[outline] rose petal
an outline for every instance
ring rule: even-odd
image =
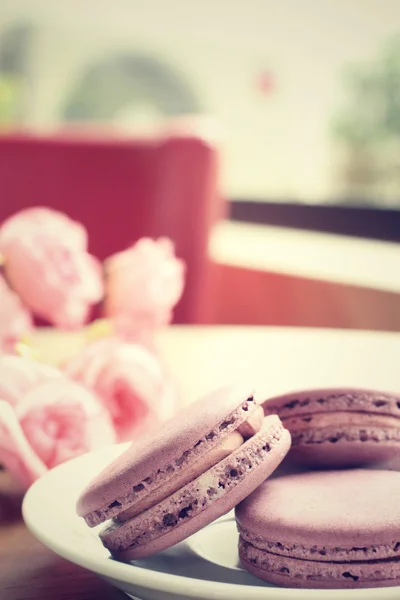
[[[0,351],[10,352],[14,352],[16,344],[25,336],[30,333],[32,326],[32,321],[30,313],[23,305],[19,297],[10,289],[2,276],[0,274]]]
[[[16,413],[22,428],[33,449],[46,465],[50,468],[95,448],[114,443],[115,439],[115,433],[109,417],[96,397],[82,386],[66,379],[62,378],[56,380],[46,381],[28,393],[23,400],[16,408]]]
[[[78,328],[86,321],[89,309],[91,305],[101,299],[103,291],[103,284],[100,264],[97,260],[86,253],[72,248],[60,238],[48,233],[34,231],[28,236],[22,239],[14,241],[6,258],[5,268],[6,276],[10,284],[21,299],[36,315],[46,319],[59,328]]]
[[[116,337],[107,337],[95,341],[89,344],[79,353],[68,362],[64,367],[64,371],[67,376],[82,383],[89,388],[94,388],[99,375],[105,364],[117,349],[121,342]]]
[[[12,405],[19,403],[27,392],[43,381],[57,377],[61,377],[61,371],[48,365],[22,357],[10,355],[2,355],[0,358],[0,399],[6,401]]]
[[[0,461],[20,484],[22,489],[26,489],[38,478],[46,472],[47,468],[33,450],[26,438],[12,407],[4,401],[0,401]]]
[[[107,338],[92,343],[66,367],[66,371],[70,376],[92,388],[100,398],[105,408],[111,416],[120,441],[127,439],[139,431],[152,426],[161,420],[168,418],[174,413],[177,403],[177,391],[156,355],[140,345],[124,342],[117,338]]]
[[[71,219],[61,212],[45,207],[34,207],[19,211],[3,222],[0,228],[0,252],[5,255],[8,253],[10,246],[15,240],[19,240],[31,234],[32,231],[39,231],[51,233],[61,239],[71,247],[77,250],[83,251],[87,251],[88,238],[86,229],[79,223]]]
[[[183,261],[175,256],[173,242],[167,238],[161,238],[154,240],[147,238],[142,238],[126,251],[120,252],[110,257],[106,262],[106,296],[105,313],[114,320],[116,332],[135,342],[136,331],[141,337],[147,328],[152,334],[156,328],[168,324],[172,319],[172,310],[179,300],[183,292],[185,275],[185,265]]]

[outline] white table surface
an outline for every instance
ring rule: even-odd
[[[183,399],[188,402],[215,387],[232,382],[247,382],[261,394],[266,396],[297,389],[310,387],[359,386],[391,391],[400,391],[400,333],[394,333],[302,328],[173,326],[160,334],[158,340],[160,355],[180,386]],[[56,363],[75,353],[85,342],[82,334],[68,334],[42,330],[36,334],[35,342],[43,359]]]

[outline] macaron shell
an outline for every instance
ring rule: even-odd
[[[392,549],[392,556],[400,557],[400,489],[400,473],[392,471],[361,469],[332,471],[319,471],[283,476],[268,480],[236,507],[236,517],[239,529],[249,542],[259,547],[269,543],[279,545],[273,552],[304,559],[304,548],[314,548],[313,555],[316,560],[329,560],[336,556],[339,548],[354,561],[354,549],[360,549],[357,561],[388,556],[388,550],[382,556],[376,549],[386,545]]]
[[[382,415],[374,413],[346,411],[336,411],[334,412],[317,413],[284,418],[285,424],[287,428],[291,430],[293,434],[299,434],[311,428],[317,430],[322,430],[334,428],[344,424],[349,427],[362,428],[380,429],[388,431],[399,431],[399,417],[394,417],[390,415]],[[400,440],[399,432],[396,437]]]
[[[258,402],[263,406],[265,414],[278,414],[282,419],[303,414],[312,414],[326,412],[344,411],[363,412],[383,414],[389,414],[400,418],[400,394],[388,392],[358,388],[327,388],[325,389],[317,389],[296,391],[263,400],[259,399]]]
[[[374,470],[349,469],[338,471],[323,471],[283,476],[264,483],[236,507],[235,513],[239,532],[239,554],[242,564],[247,570],[263,580],[285,587],[318,588],[351,588],[393,586],[400,582],[400,506],[397,500],[400,493],[400,473]]]
[[[176,461],[185,462],[186,457],[184,453],[192,453],[197,458],[218,443],[220,437],[237,428],[240,423],[246,420],[249,413],[242,409],[242,404],[253,395],[251,388],[226,387],[215,391],[187,407],[163,425],[151,436],[141,436],[115,461],[94,478],[83,492],[77,502],[77,512],[79,516],[84,516],[89,526],[94,526],[106,519],[111,518],[137,497],[140,501],[148,491],[159,486],[160,482],[173,475]],[[206,441],[193,452],[195,445],[228,417],[229,423],[211,439]],[[134,488],[138,485],[138,493]]]
[[[383,463],[392,460],[400,451],[400,396],[391,393],[357,388],[330,388],[294,392],[266,400],[263,404],[265,414],[275,413],[279,415],[292,435],[292,447],[288,457],[289,461],[310,467],[340,468],[364,466]]]
[[[299,466],[330,469],[343,468],[352,468],[377,464],[381,464],[390,463],[400,452],[400,442],[390,441],[385,441],[377,442],[370,439],[347,441],[344,439],[348,431],[337,429],[332,431],[332,439],[341,438],[341,441],[332,443],[328,440],[323,442],[307,444],[308,443],[297,443],[292,446],[288,454],[288,459]],[[383,432],[375,430],[373,433],[375,437]]]
[[[185,539],[224,514],[231,510],[267,478],[281,462],[290,447],[290,434],[280,426],[278,430],[275,425],[272,429],[259,432],[223,461],[158,505],[153,507],[133,520],[125,522],[118,527],[117,534],[111,545],[115,548],[110,549],[110,538],[115,536],[115,530],[100,532],[103,542],[117,559],[127,561],[148,556],[161,551]],[[201,511],[165,532],[160,530],[163,517],[171,511],[175,511],[182,497],[197,498]],[[207,493],[211,486],[218,487],[218,480],[220,473],[227,470],[227,465],[237,464],[245,465],[247,470],[241,480],[227,483],[227,492],[220,497],[214,500],[212,494]],[[154,530],[159,530],[157,536],[135,547],[125,550],[118,550],[115,546],[129,547],[133,532],[147,528],[151,531],[151,522]],[[271,446],[263,453],[259,451],[268,441]],[[274,424],[280,423],[278,417],[271,417]],[[256,464],[256,456],[261,457],[260,464]],[[279,437],[273,438],[279,431]]]
[[[184,470],[179,472],[171,479],[144,498],[143,502],[135,504],[133,507],[119,513],[116,518],[117,521],[124,521],[138,515],[154,505],[158,503],[198,477],[213,466],[231,454],[244,443],[244,439],[237,430],[222,438],[220,445],[211,450],[197,461],[190,465]]]
[[[354,564],[350,563],[332,563],[293,559],[266,552],[261,552],[256,549],[249,551],[247,545],[241,540],[239,544],[239,556],[242,563],[248,571],[264,581],[283,587],[296,588],[333,589],[386,587],[400,585],[400,568],[398,560],[378,561],[363,562]]]

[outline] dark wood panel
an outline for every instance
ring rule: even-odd
[[[360,237],[400,242],[400,201],[398,209],[390,208],[378,208],[374,206],[350,206],[341,204],[317,205],[305,204],[290,201],[286,203],[276,202],[263,202],[235,200],[230,203],[230,216],[232,220],[310,230],[341,234]]]

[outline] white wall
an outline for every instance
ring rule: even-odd
[[[36,82],[30,117],[33,124],[43,126],[57,122],[62,97],[87,62],[116,48],[131,49],[146,47],[150,52],[160,53],[178,66],[195,88],[205,110],[219,118],[225,130],[224,187],[228,194],[245,197],[300,198],[317,201],[332,194],[332,148],[329,136],[329,122],[340,104],[342,93],[340,76],[344,63],[372,58],[388,36],[400,31],[400,0],[201,0],[67,0],[1,0],[0,5],[0,30],[20,18],[32,18],[39,24],[41,33],[32,57],[33,70]],[[271,70],[276,78],[276,91],[268,96],[262,95],[256,87],[257,76],[264,69]]]

